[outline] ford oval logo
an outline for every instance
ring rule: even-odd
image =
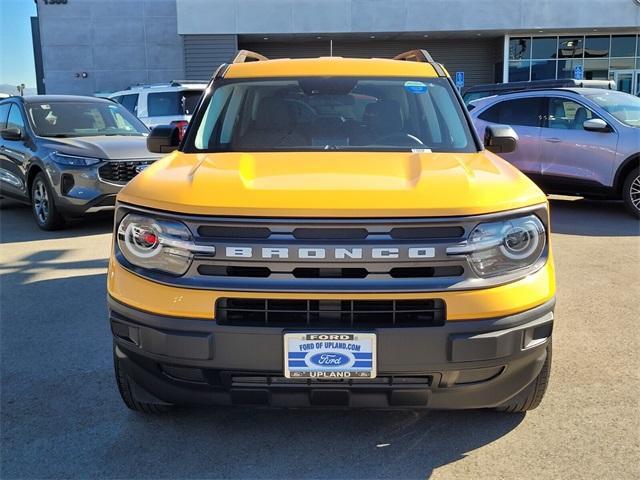
[[[309,362],[316,366],[325,367],[342,367],[350,362],[350,357],[341,353],[333,352],[325,352],[321,353],[317,353],[309,358]]]

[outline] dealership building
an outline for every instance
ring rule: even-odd
[[[92,94],[119,90],[135,84],[157,83],[180,79],[191,80],[208,80],[218,65],[231,60],[238,49],[254,50],[270,58],[291,58],[325,56],[388,57],[416,48],[426,49],[451,72],[463,72],[465,86],[481,83],[556,78],[615,79],[620,90],[636,93],[640,90],[640,0],[37,0],[37,16],[31,19],[39,93]]]

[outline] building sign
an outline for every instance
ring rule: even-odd
[[[579,80],[583,80],[583,66],[581,65],[577,65],[574,69],[574,79]]]
[[[455,83],[456,85],[460,90],[463,86],[464,88],[464,73],[463,71],[459,71],[455,73]]]

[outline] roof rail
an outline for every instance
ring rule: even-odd
[[[265,61],[269,59],[262,55],[252,51],[248,50],[239,50],[236,55],[232,62],[234,64],[241,63],[245,63],[255,61]]]
[[[208,83],[208,80],[173,80],[169,83],[173,86],[189,85],[194,84],[204,84]]]
[[[395,60],[422,62],[430,64],[434,69],[438,75],[438,76],[443,77],[447,76],[441,64],[437,63],[432,57],[429,52],[423,49],[416,49],[401,53],[393,58]]]

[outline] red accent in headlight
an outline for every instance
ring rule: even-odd
[[[142,231],[138,236],[139,240],[141,241],[148,246],[152,246],[156,244],[158,240],[158,238],[156,234],[151,232],[146,231]]]

